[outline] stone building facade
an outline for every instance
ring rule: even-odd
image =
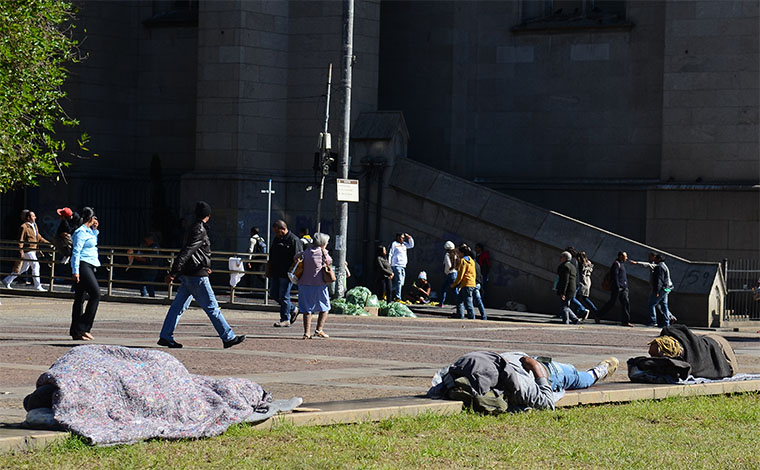
[[[495,1],[449,2],[356,0],[352,118],[380,110],[401,110],[409,132],[408,157],[436,168],[689,259],[702,260],[760,256],[759,39],[758,1]],[[339,138],[342,1],[191,0],[106,2],[77,0],[84,61],[72,67],[67,109],[93,138],[89,146],[101,156],[75,162],[67,174],[68,183],[51,183],[27,192],[26,204],[48,213],[55,207],[94,204],[112,227],[102,233],[106,243],[137,244],[142,231],[157,227],[168,235],[197,199],[207,199],[215,209],[212,233],[216,249],[244,250],[250,225],[266,226],[266,195],[260,192],[272,178],[274,218],[284,217],[293,228],[315,227],[316,179],[312,166],[317,137],[323,126],[327,66],[334,64],[330,125],[335,143]],[[322,229],[332,232],[332,185],[328,185]],[[355,234],[349,240],[349,260],[352,249],[377,242]],[[370,171],[355,158],[353,175],[362,179]],[[394,227],[386,223],[379,238],[389,240]],[[357,204],[351,214],[367,209]]]

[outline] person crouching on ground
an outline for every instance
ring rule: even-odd
[[[464,319],[465,308],[468,314],[468,318],[475,319],[473,300],[473,292],[476,286],[476,273],[471,249],[465,244],[461,244],[457,249],[460,259],[457,271],[457,278],[451,286],[455,288],[459,288],[458,294],[457,315],[459,319]]]
[[[414,303],[421,303],[426,304],[430,302],[431,285],[427,280],[427,275],[425,271],[421,271],[418,276],[418,277],[412,285],[411,290],[407,296],[407,301]]]
[[[330,236],[322,233],[315,233],[311,238],[310,244],[305,249],[303,253],[297,253],[293,260],[303,256],[303,273],[298,282],[299,289],[298,296],[299,309],[303,316],[304,335],[302,339],[311,339],[311,327],[312,313],[319,314],[314,335],[323,338],[330,338],[323,330],[330,307],[330,298],[327,285],[324,278],[324,268],[331,265],[332,259],[325,248],[329,241]]]
[[[176,277],[180,278],[181,284],[165,318],[157,344],[171,348],[182,348],[182,344],[175,341],[173,335],[182,314],[187,309],[194,298],[207,314],[223,343],[223,347],[227,348],[237,345],[245,340],[245,335],[236,336],[220,310],[209,280],[211,256],[210,243],[205,224],[210,220],[211,207],[205,201],[198,201],[195,210],[196,220],[188,229],[183,247],[175,259],[170,272],[166,277],[166,283],[170,284]]]

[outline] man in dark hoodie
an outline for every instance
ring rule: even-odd
[[[157,345],[180,349],[183,345],[173,340],[173,333],[183,312],[187,309],[194,298],[207,314],[223,343],[224,348],[228,348],[238,344],[245,340],[246,335],[236,336],[222,314],[210,284],[209,280],[211,256],[210,243],[205,224],[210,219],[211,209],[205,201],[198,201],[195,210],[196,220],[189,228],[185,235],[183,247],[175,259],[170,272],[166,277],[166,282],[171,283],[178,275],[181,280],[181,284],[166,316]]]

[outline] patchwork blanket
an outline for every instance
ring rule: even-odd
[[[54,420],[65,429],[90,439],[93,444],[104,445],[131,443],[150,438],[192,438],[213,436],[223,433],[231,424],[247,421],[254,421],[271,416],[271,395],[254,382],[240,378],[215,378],[190,374],[181,362],[168,353],[155,350],[106,345],[83,345],[72,349],[53,364],[37,381],[38,390],[52,389],[52,409]]]

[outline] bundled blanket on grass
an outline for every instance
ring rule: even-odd
[[[64,428],[89,439],[95,444],[104,445],[131,443],[150,438],[192,438],[214,436],[222,433],[232,424],[247,421],[259,421],[273,415],[272,396],[259,385],[247,379],[237,378],[215,378],[190,374],[181,362],[168,353],[154,350],[105,345],[84,345],[72,349],[53,364],[37,381],[37,391],[25,399],[26,409],[44,407],[46,390],[55,422]],[[298,406],[302,400],[294,398],[288,407]]]

